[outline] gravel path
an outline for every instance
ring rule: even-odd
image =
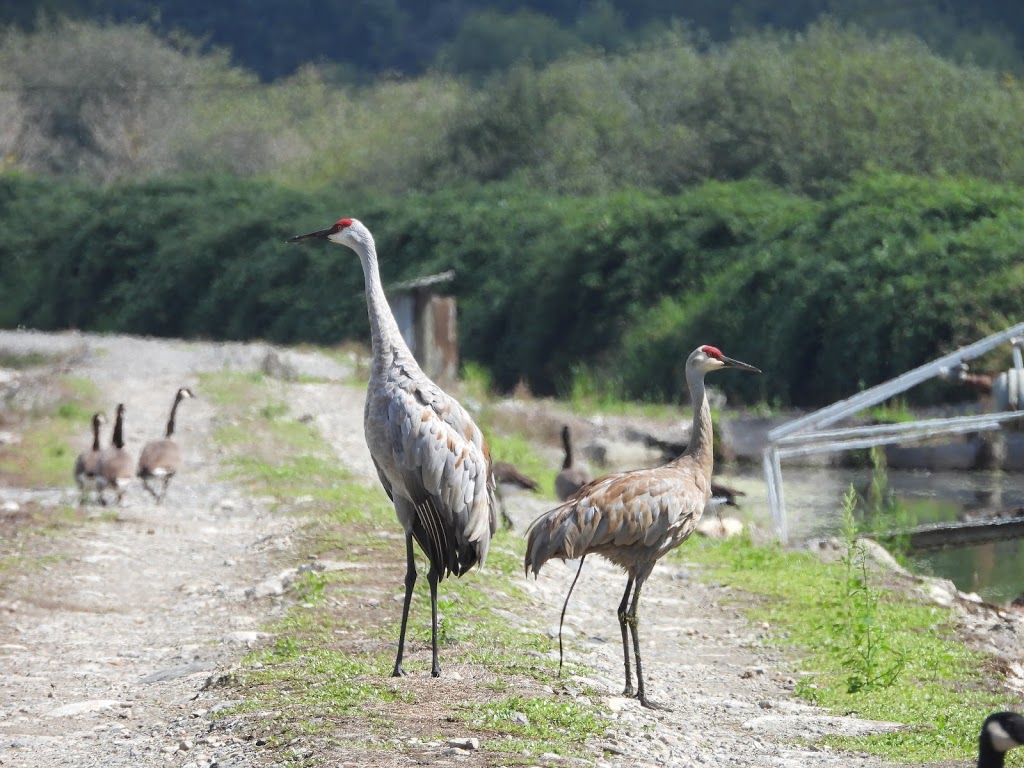
[[[261,638],[261,629],[283,602],[253,589],[296,561],[288,531],[301,520],[271,516],[261,503],[219,479],[211,436],[217,416],[197,385],[198,372],[225,368],[258,370],[271,347],[265,345],[187,343],[126,337],[0,332],[0,351],[63,354],[68,372],[94,380],[111,400],[127,403],[126,443],[135,455],[144,441],[159,437],[176,387],[192,386],[199,396],[179,409],[178,434],[187,460],[161,508],[135,486],[116,520],[99,519],[76,529],[58,542],[66,556],[15,578],[0,601],[0,765],[39,768],[54,766],[193,766],[225,768],[266,764],[266,755],[253,744],[227,735],[210,735],[209,716],[225,702],[203,682],[234,663]],[[872,758],[793,744],[793,739],[882,728],[853,718],[834,718],[790,700],[790,667],[778,651],[763,645],[763,628],[750,626],[734,609],[721,606],[724,588],[703,586],[678,565],[660,566],[645,587],[640,610],[645,672],[651,697],[673,706],[673,712],[650,712],[617,695],[622,687],[621,643],[615,614],[625,576],[597,557],[588,560],[568,612],[569,652],[596,670],[587,684],[608,695],[609,731],[594,747],[592,763],[602,766],[881,766]],[[369,483],[377,482],[361,434],[362,390],[342,383],[349,371],[321,354],[287,351],[287,361],[303,374],[330,379],[333,383],[288,385],[293,412],[310,415],[346,466]],[[533,613],[555,633],[561,602],[577,565],[552,562],[536,581],[521,578],[540,606]],[[519,530],[547,506],[526,493],[506,498]],[[70,498],[70,492],[0,489],[0,503],[33,498],[50,505]],[[438,753],[432,765],[459,764],[460,759]]]

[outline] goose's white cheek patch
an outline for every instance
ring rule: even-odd
[[[993,721],[988,724],[987,728],[988,734],[996,751],[1001,752],[1005,752],[1016,747],[1020,746],[1020,743],[1010,736],[1002,726],[997,722]]]

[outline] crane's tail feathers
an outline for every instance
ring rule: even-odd
[[[559,627],[559,678],[561,675],[563,664],[563,641],[562,630],[566,611],[569,600],[582,570],[583,565],[585,558],[585,554],[580,560],[579,568],[572,582],[561,611]]]
[[[551,559],[571,560],[585,554],[600,521],[600,514],[583,514],[576,508],[576,501],[570,501],[540,516],[532,523],[527,532],[528,538],[524,563],[528,576],[531,571],[536,576],[544,564]]]

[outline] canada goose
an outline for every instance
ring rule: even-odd
[[[98,484],[99,496],[101,504],[106,505],[105,490],[108,486],[113,488],[116,495],[116,503],[120,504],[133,475],[133,469],[134,463],[129,453],[124,450],[123,431],[123,419],[126,407],[121,403],[117,407],[111,446],[101,451],[99,459],[99,473]]]
[[[100,426],[107,421],[103,412],[96,412],[91,419],[93,438],[91,450],[80,453],[75,460],[73,471],[73,475],[80,492],[80,504],[85,505],[89,490],[97,489],[100,454]]]
[[[512,486],[521,488],[531,491],[535,491],[539,488],[537,482],[524,474],[512,464],[507,462],[492,462],[492,472],[496,485],[495,490],[504,527],[510,529],[514,527],[514,523],[506,508],[504,500],[504,486]]]
[[[177,407],[183,399],[195,397],[189,388],[178,388],[166,427],[165,438],[145,445],[139,458],[137,476],[141,478],[145,488],[159,504],[166,493],[169,483],[181,465],[181,454],[178,445],[171,439],[174,432]],[[160,493],[155,492],[148,482],[151,478],[161,478],[163,483]]]
[[[561,470],[556,477],[554,485],[556,495],[560,501],[564,501],[571,497],[582,487],[591,481],[590,473],[583,466],[574,466],[574,461],[570,430],[569,425],[563,425],[561,433],[564,450],[564,460]]]
[[[1003,768],[1005,761],[1005,753],[1011,749],[1024,744],[1024,715],[1008,711],[1003,711],[989,715],[984,722],[979,737],[979,751],[977,768]]]
[[[507,484],[512,485],[532,491],[536,491],[538,487],[537,482],[524,474],[516,467],[512,464],[507,462],[494,462],[492,466],[492,470],[496,484]]]

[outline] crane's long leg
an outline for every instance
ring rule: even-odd
[[[559,630],[559,676],[561,676],[564,655],[563,652],[563,641],[562,630],[566,611],[569,600],[582,570],[583,564],[585,560],[585,554],[580,559],[580,564],[578,568],[577,573],[572,582],[563,606],[560,617]]]
[[[652,701],[646,697],[645,689],[642,672],[642,666],[638,635],[638,605],[641,588],[644,580],[638,579],[631,606],[629,615],[627,619],[632,637],[634,649],[637,677],[637,690],[636,695],[642,706],[652,709],[666,710],[670,708]]]
[[[411,533],[406,533],[407,553],[407,571],[405,579],[406,592],[403,607],[402,620],[397,655],[392,675],[394,677],[404,676],[405,672],[402,667],[402,663],[408,616],[410,608],[413,591],[417,576],[413,548],[413,537]]]
[[[631,697],[635,695],[633,687],[630,665],[629,640],[627,632],[627,624],[629,620],[629,616],[627,610],[630,595],[634,582],[634,578],[631,574],[628,579],[625,591],[621,602],[618,609],[618,616],[622,638],[624,657],[625,679],[625,687],[623,692],[623,696]]]
[[[438,621],[437,612],[437,592],[438,576],[433,565],[428,572],[427,576],[430,589],[431,599],[432,629],[432,661],[431,676],[436,678],[440,676],[437,628]]]

